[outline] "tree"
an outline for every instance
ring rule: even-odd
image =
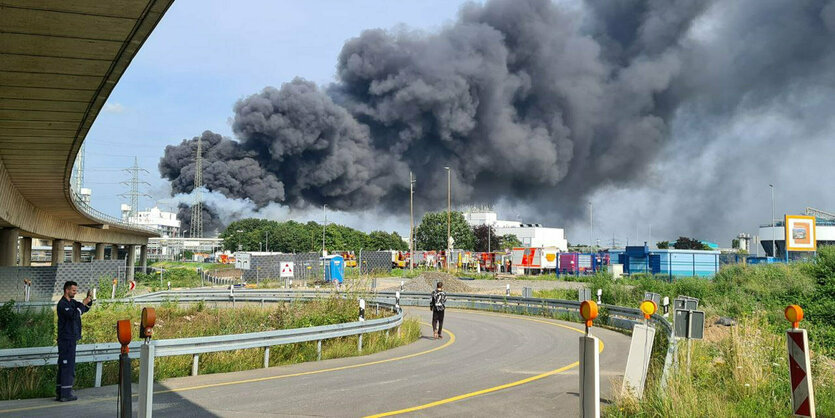
[[[661,241],[656,243],[656,247],[659,249],[669,249],[670,245],[669,241]]]
[[[501,248],[504,249],[510,249],[516,247],[521,247],[522,243],[515,234],[507,234],[501,236],[500,240]]]
[[[740,240],[735,238],[735,239],[732,240],[732,247],[733,249],[737,249],[739,248]]]
[[[705,250],[709,250],[710,248],[699,240],[686,237],[679,237],[673,246],[676,249],[684,249]]]
[[[500,237],[497,236],[492,226],[486,225],[478,225],[473,227],[473,231],[475,238],[475,245],[474,250],[479,252],[496,251],[500,249]],[[489,238],[489,246],[488,243],[488,236]]]
[[[416,248],[426,250],[445,250],[447,247],[447,212],[428,212],[423,217],[415,232]],[[461,212],[456,211],[451,213],[450,224],[450,234],[454,240],[453,248],[464,249],[473,249],[475,245],[475,236],[464,218]]]

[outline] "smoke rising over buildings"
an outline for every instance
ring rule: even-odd
[[[464,6],[455,22],[435,33],[371,29],[346,42],[337,59],[336,82],[321,87],[300,77],[244,98],[234,105],[233,139],[207,131],[202,134],[205,188],[232,198],[250,199],[258,208],[277,203],[293,208],[326,205],[343,211],[402,208],[408,200],[410,169],[418,178],[415,200],[419,211],[436,208],[425,203],[445,200],[446,165],[452,168],[453,203],[516,201],[569,219],[584,213],[586,198],[600,190],[632,187],[676,161],[686,164],[689,159],[669,155],[670,143],[694,158],[704,155],[731,155],[754,144],[724,131],[744,118],[765,114],[790,115],[799,96],[832,90],[835,85],[835,1],[744,0],[732,2],[700,0],[588,0],[571,8],[544,0],[496,0]],[[189,193],[193,187],[195,138],[167,148],[159,166],[162,176],[172,182],[172,193]],[[799,142],[823,130],[833,95],[822,95],[817,106],[800,116],[803,136],[792,128],[789,140]],[[704,186],[733,174],[727,165],[711,166],[712,172],[680,180],[701,193]],[[670,202],[667,209],[682,214],[693,230],[709,228],[709,219],[700,220],[688,205]],[[719,193],[705,191],[698,203],[704,207],[717,206],[735,193],[733,186]]]

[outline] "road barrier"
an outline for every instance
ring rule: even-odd
[[[397,312],[392,317],[325,326],[242,334],[160,340],[155,340],[156,357],[190,354],[197,355],[204,353],[251,348],[257,348],[342,337],[398,328],[403,322],[403,312]],[[183,304],[205,302],[222,303],[270,303],[320,299],[334,295],[344,298],[363,295],[317,290],[258,289],[190,289],[186,290],[159,291],[120,300],[98,300],[98,304],[115,303],[133,303],[139,305],[151,305],[174,301]],[[479,295],[448,293],[446,307],[535,315],[548,314],[566,314],[579,321],[580,302],[554,299],[528,298],[499,295]],[[0,350],[0,368],[49,365],[57,362],[57,346]],[[634,325],[644,322],[644,314],[640,309],[600,304],[600,315],[597,320],[598,324],[631,331]],[[96,382],[100,382],[101,362],[119,360],[120,343],[78,344],[76,363],[97,362],[97,377]],[[394,306],[429,306],[430,297],[429,293],[405,292],[379,292],[368,298],[367,303],[376,303],[387,309],[396,310]],[[667,379],[674,364],[676,341],[671,324],[660,315],[654,314],[649,318],[668,338],[669,343],[665,361],[662,382]],[[32,302],[21,306],[17,309],[38,308],[53,308],[53,302]],[[131,358],[139,358],[140,342],[136,341],[129,345]]]

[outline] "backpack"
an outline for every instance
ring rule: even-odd
[[[435,290],[432,294],[432,306],[435,311],[443,311],[445,308],[446,295],[445,292]]]

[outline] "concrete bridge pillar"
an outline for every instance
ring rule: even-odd
[[[126,245],[127,252],[126,257],[126,264],[127,268],[126,273],[126,280],[130,281],[134,280],[135,275],[134,271],[135,271],[136,258],[135,249],[135,245]]]
[[[4,228],[0,230],[0,266],[15,266],[17,263],[18,247],[19,229],[15,228]]]
[[[81,258],[82,244],[79,242],[73,242],[72,247],[72,262],[75,263],[79,263],[81,262]]]
[[[52,253],[51,262],[53,266],[63,263],[65,258],[64,249],[64,240],[54,239],[52,242]]]
[[[95,251],[94,260],[104,260],[105,252],[105,244],[101,243],[96,243],[95,246]]]
[[[22,237],[20,244],[20,266],[31,266],[31,259],[33,240],[31,237]]]
[[[147,245],[141,245],[140,248],[140,270],[143,274],[147,274]]]
[[[111,251],[110,258],[111,260],[115,260],[119,259],[118,254],[119,246],[115,244],[111,245]]]

